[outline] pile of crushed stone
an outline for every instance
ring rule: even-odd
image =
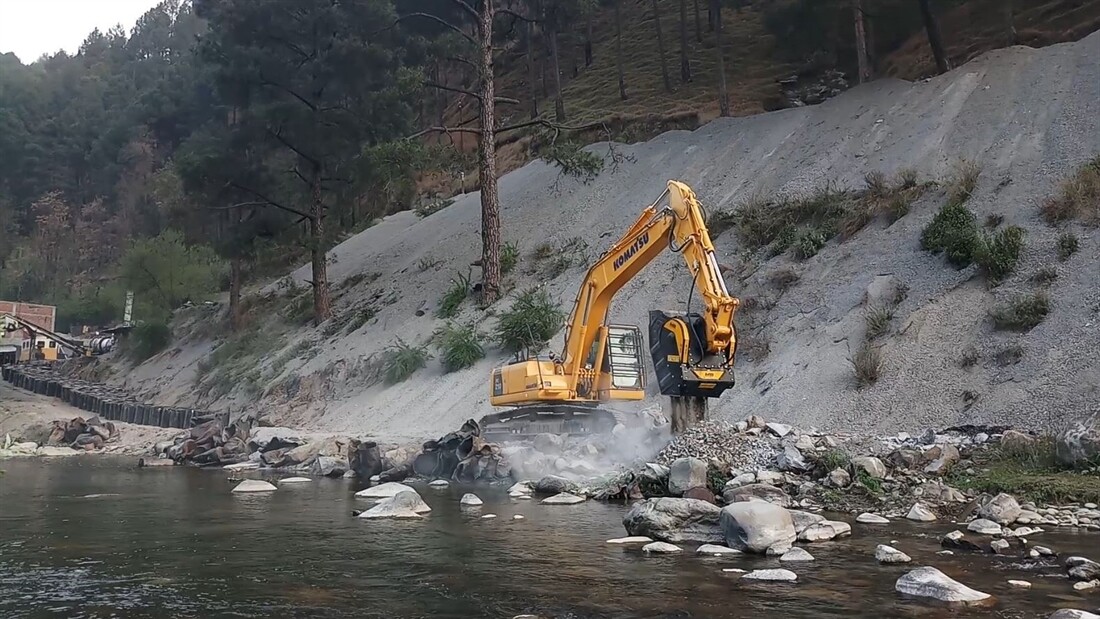
[[[767,432],[747,432],[737,426],[744,426],[744,421],[737,425],[717,420],[708,420],[687,430],[672,441],[657,456],[658,463],[667,465],[677,458],[686,457],[694,457],[709,462],[713,460],[733,470],[751,471],[776,468],[776,456],[780,451],[780,438]]]

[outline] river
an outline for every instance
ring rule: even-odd
[[[574,506],[541,506],[535,502],[509,499],[503,489],[473,488],[486,502],[477,512],[460,509],[457,499],[470,488],[453,487],[442,491],[417,486],[433,510],[423,521],[364,521],[350,513],[372,503],[353,497],[354,481],[321,479],[308,484],[288,485],[269,495],[233,495],[226,472],[174,467],[138,470],[131,459],[73,457],[59,460],[14,459],[0,465],[0,579],[0,618],[52,617],[175,618],[192,617],[463,617],[508,618],[525,613],[561,618],[724,617],[1040,617],[1059,607],[1094,608],[1090,595],[1075,593],[1059,568],[1026,569],[1019,559],[974,555],[937,556],[938,539],[951,525],[890,524],[888,529],[857,526],[848,540],[805,546],[818,560],[792,568],[800,578],[795,584],[749,584],[721,571],[724,566],[748,569],[779,566],[776,560],[762,557],[700,558],[689,545],[681,556],[645,556],[638,548],[607,545],[605,539],[622,536],[623,505],[590,502]],[[967,584],[998,597],[994,610],[944,610],[897,596],[892,586],[906,566],[879,566],[872,557],[875,544],[892,541],[915,559],[913,565],[934,565]],[[1050,532],[1035,540],[1063,552],[1097,555],[1098,535]],[[1013,577],[1035,583],[1032,590],[1011,589],[1005,582]]]

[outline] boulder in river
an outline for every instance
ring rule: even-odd
[[[889,524],[890,522],[888,519],[880,515],[865,512],[858,515],[856,519],[856,523],[867,524]]]
[[[997,554],[1002,554],[1010,548],[1010,544],[1007,540],[1003,539],[995,539],[990,543],[990,547],[993,552]]]
[[[1001,525],[1005,525],[1013,523],[1020,514],[1022,510],[1015,498],[1010,495],[1004,493],[1000,493],[979,509],[978,514],[981,518],[987,519]]]
[[[796,582],[797,576],[794,572],[784,569],[761,569],[759,570],[754,570],[742,576],[742,580],[757,581],[780,582]]]
[[[1100,577],[1100,564],[1087,558],[1079,556],[1071,556],[1066,559],[1065,563],[1069,576],[1078,580],[1091,580]]]
[[[396,482],[388,482],[361,490],[355,493],[355,496],[359,498],[390,498],[403,491],[411,491],[415,492],[415,490],[409,486]]]
[[[460,501],[460,505],[470,507],[479,506],[483,505],[483,501],[476,495],[472,493],[466,493],[461,497]]]
[[[1002,527],[997,523],[987,519],[979,518],[969,523],[967,529],[972,532],[984,535],[1000,535],[1002,532]]]
[[[571,505],[586,502],[584,497],[565,492],[552,496],[544,499],[539,503],[546,505]]]
[[[433,488],[437,488],[441,489],[449,487],[450,483],[449,481],[442,479],[435,479],[428,483],[429,487]]]
[[[312,473],[319,476],[330,477],[338,477],[342,476],[349,470],[346,458],[321,455],[318,455],[311,468]]]
[[[876,547],[874,558],[880,563],[889,564],[908,563],[911,561],[911,557],[891,546],[880,544]]]
[[[906,516],[907,519],[920,522],[930,522],[936,520],[936,516],[923,504],[918,502],[913,505]]]
[[[670,494],[680,496],[693,487],[707,487],[707,463],[699,458],[689,457],[683,457],[673,460],[669,467],[668,486]]]
[[[723,498],[726,503],[735,503],[749,501],[756,499],[774,504],[785,508],[791,506],[791,500],[788,494],[778,487],[763,483],[755,483],[729,489],[723,490]]]
[[[899,593],[916,597],[934,599],[942,602],[963,604],[967,605],[983,603],[991,599],[990,595],[970,588],[952,579],[936,568],[927,566],[915,569],[903,575],[896,581],[895,588]]]
[[[382,500],[369,509],[359,514],[359,518],[371,519],[378,518],[419,518],[421,514],[432,510],[414,490],[400,491],[394,496]]]
[[[554,475],[547,475],[537,481],[534,485],[534,491],[539,494],[556,495],[564,492],[575,493],[579,491],[577,484],[565,478]]]
[[[791,516],[793,521],[796,533],[800,534],[808,527],[812,525],[827,520],[823,516],[809,512],[798,510],[788,510]]]
[[[811,542],[829,541],[841,537],[845,537],[851,534],[851,526],[846,522],[822,520],[824,521],[810,525],[798,535],[798,541]]]
[[[627,532],[632,536],[646,536],[657,540],[675,543],[688,541],[705,542],[725,542],[725,538],[719,525],[720,508],[702,500],[675,498],[653,498],[634,503],[630,510],[623,516],[623,524]]]
[[[1100,619],[1100,615],[1081,610],[1073,609],[1061,609],[1048,616],[1048,619]]]
[[[276,486],[273,485],[268,482],[260,480],[245,480],[233,488],[232,492],[237,493],[268,492],[277,490]]]
[[[769,547],[779,544],[793,544],[797,536],[791,515],[785,508],[763,501],[746,501],[729,504],[720,511],[719,521],[727,546],[741,550],[758,553],[765,553]]]
[[[642,547],[642,551],[649,553],[677,553],[683,550],[679,547],[669,543],[657,541],[649,543]]]

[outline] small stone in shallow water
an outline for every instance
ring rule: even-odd
[[[915,503],[906,516],[907,519],[922,522],[930,522],[936,520],[936,516],[925,506],[921,503]]]
[[[673,544],[657,541],[659,542],[652,542],[642,547],[642,551],[649,553],[676,553],[681,552],[681,548]]]
[[[743,574],[746,573],[746,570],[738,568],[724,568],[722,571],[725,573]]]
[[[1000,525],[990,520],[984,519],[978,519],[969,523],[968,528],[969,531],[985,535],[999,535],[1002,533],[1002,529]]]
[[[618,544],[649,543],[655,540],[646,536],[629,536],[627,537],[615,538],[607,540],[606,543],[611,544]]]
[[[521,520],[525,518],[523,515],[517,514],[515,515],[513,515],[512,519],[515,520]]]
[[[905,595],[932,598],[943,602],[967,604],[974,604],[983,602],[990,599],[990,595],[970,588],[952,579],[936,568],[930,567],[920,567],[900,576],[895,585],[896,591]]]
[[[584,502],[586,498],[564,492],[544,499],[539,503],[546,505],[570,505]]]
[[[1032,550],[1043,556],[1051,556],[1055,555],[1054,551],[1047,547],[1037,545],[1032,547]]]
[[[1074,590],[1079,591],[1090,590],[1100,586],[1100,580],[1091,580],[1089,581],[1082,581],[1074,583],[1073,588]]]
[[[1000,554],[1006,551],[1010,548],[1010,543],[1003,539],[996,539],[991,542],[990,545],[994,553]]]
[[[472,493],[466,493],[460,500],[460,505],[470,507],[479,506],[483,505],[483,501],[476,495]]]
[[[401,492],[410,491],[415,492],[413,488],[404,484],[393,482],[389,482],[355,492],[355,496],[361,498],[391,498]]]
[[[1100,615],[1099,615],[1085,611],[1073,609],[1060,609],[1048,617],[1047,619],[1100,619]]]
[[[793,582],[797,580],[797,576],[794,572],[784,569],[762,569],[760,570],[754,570],[744,575],[742,580],[750,580],[776,582]]]
[[[697,548],[696,553],[699,554],[714,556],[741,554],[743,553],[739,550],[716,544],[703,544]]]
[[[1008,584],[1013,587],[1020,588],[1031,588],[1032,586],[1031,582],[1020,580],[1007,580]]]
[[[954,554],[954,552],[950,550],[942,550],[936,552],[937,555],[946,556],[950,556]]]
[[[874,558],[881,563],[890,564],[903,563],[907,563],[911,561],[911,557],[891,546],[881,544],[876,547]]]
[[[801,548],[792,548],[782,555],[779,559],[780,562],[806,562],[813,561],[816,559],[809,553]]]
[[[309,478],[305,477],[289,477],[278,480],[279,485],[285,484],[306,483],[314,481]]]
[[[856,523],[869,524],[890,524],[889,520],[879,515],[865,512],[856,517]]]
[[[237,493],[267,492],[277,490],[276,486],[261,480],[245,480],[233,488],[232,492]]]
[[[450,485],[448,481],[441,479],[430,481],[428,485],[433,488],[445,488]]]
[[[481,516],[481,519],[492,519],[497,518],[497,514],[485,514]]]

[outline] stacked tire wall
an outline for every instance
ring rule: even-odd
[[[150,405],[138,402],[126,390],[101,384],[60,376],[50,366],[32,365],[10,365],[0,368],[3,380],[18,388],[58,399],[103,419],[148,426],[186,429],[216,418],[221,418],[223,425],[229,425],[229,411],[217,413],[196,409]]]

